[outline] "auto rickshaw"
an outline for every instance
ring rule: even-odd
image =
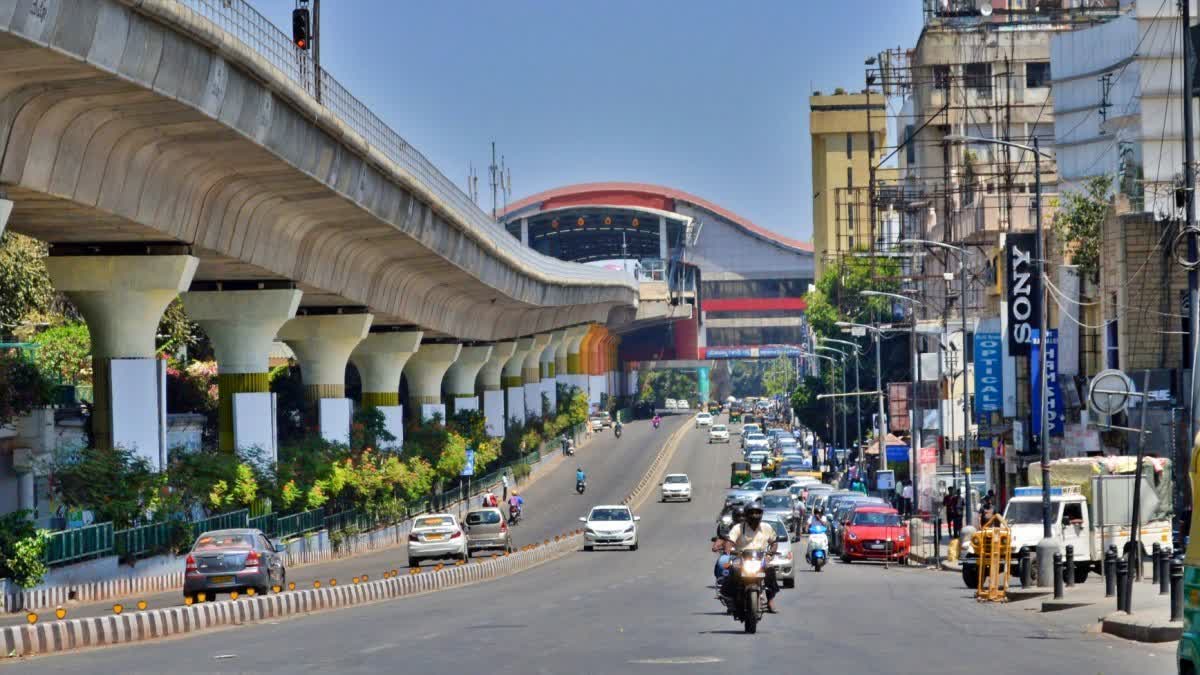
[[[750,464],[747,462],[731,462],[730,488],[736,488],[751,480]]]
[[[740,410],[735,410],[731,408],[729,414],[729,424],[741,423],[742,419],[742,414]]]

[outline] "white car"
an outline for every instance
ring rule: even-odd
[[[666,502],[672,500],[685,500],[690,502],[692,499],[692,488],[687,474],[669,474],[664,477],[664,481],[661,486],[661,501]]]
[[[679,399],[676,406],[678,410],[689,410],[689,402],[683,399]]]
[[[665,409],[672,410],[676,409],[677,403],[675,399],[665,399],[664,406]]]
[[[729,431],[727,426],[723,424],[714,424],[709,428],[708,443],[729,443],[731,440]]]
[[[704,426],[711,426],[713,422],[713,417],[710,413],[705,412],[697,414],[695,421],[696,428]]]
[[[758,433],[748,434],[743,436],[743,447],[746,453],[759,450],[765,451],[769,451],[768,441],[765,435]]]
[[[605,418],[601,415],[592,415],[589,419],[590,428],[594,432],[604,431],[605,426]]]
[[[770,452],[764,449],[747,453],[746,460],[750,465],[751,474],[762,472],[768,459]]]
[[[626,505],[600,505],[592,508],[588,516],[579,518],[580,521],[585,523],[585,536],[584,551],[592,551],[597,546],[625,546],[632,551],[638,549],[637,523],[641,516],[634,516]]]
[[[416,567],[424,559],[456,559],[466,561],[468,554],[467,537],[455,515],[451,514],[432,514],[418,517],[414,519],[408,538],[407,548],[409,567]]]

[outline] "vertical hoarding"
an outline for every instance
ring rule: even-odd
[[[1005,257],[1007,319],[1006,323],[1008,350],[1011,355],[1023,356],[1030,354],[1033,335],[1039,324],[1042,292],[1034,258],[1037,240],[1034,233],[1009,233],[1006,238]]]
[[[992,413],[1002,412],[1003,401],[1002,345],[998,319],[993,318],[980,321],[974,340],[974,379],[975,401],[974,410],[977,421],[985,425],[989,422]]]
[[[1062,436],[1064,432],[1064,419],[1063,396],[1057,375],[1058,357],[1057,330],[1047,330],[1046,350],[1047,401],[1048,401],[1046,418],[1049,424],[1049,434],[1055,436]],[[1033,414],[1032,427],[1032,435],[1040,437],[1042,420],[1041,409],[1041,383],[1040,354],[1041,344],[1038,338],[1039,331],[1033,330],[1033,347],[1031,355],[1031,397]]]

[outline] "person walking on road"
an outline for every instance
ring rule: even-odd
[[[911,517],[913,510],[913,487],[911,481],[904,481],[901,493],[901,501],[902,513],[906,518]]]
[[[509,489],[510,485],[507,473],[502,473],[502,500],[506,503],[508,500]]]
[[[989,521],[994,514],[995,504],[995,494],[993,489],[989,489],[985,496],[980,501],[980,506],[979,510],[980,524],[981,529]]]
[[[961,535],[961,531],[964,516],[963,509],[963,503],[959,488],[956,487],[951,490],[947,511],[947,515],[951,530],[950,535],[951,539],[956,539]]]

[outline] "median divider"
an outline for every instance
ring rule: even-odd
[[[1,628],[0,649],[9,657],[32,656],[144,641],[178,635],[390,600],[483,582],[526,570],[578,551],[583,543],[583,531],[576,529],[514,553],[463,566],[455,566],[353,584],[287,591],[214,602],[195,602],[189,605],[120,613],[107,616],[64,620]],[[622,502],[632,507],[647,496],[687,429],[686,424],[669,437],[632,493]]]

